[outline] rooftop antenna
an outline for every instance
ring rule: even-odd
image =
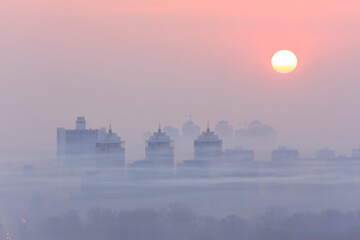
[[[190,113],[189,115],[185,115],[185,117],[188,117],[190,122],[191,120],[192,122],[192,114]]]
[[[208,119],[207,122],[207,132],[210,132],[209,121]]]
[[[111,120],[109,123],[109,132],[111,135],[112,131]]]
[[[159,119],[158,132],[159,133],[161,133],[161,124]]]

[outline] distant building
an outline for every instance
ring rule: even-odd
[[[190,117],[189,121],[185,122],[182,127],[182,137],[186,139],[193,140],[200,134],[200,127],[193,122]]]
[[[173,140],[171,140],[169,136],[168,137],[164,131],[163,133],[159,125],[158,131],[153,133],[146,142],[145,155],[145,161],[148,161],[153,162],[156,166],[173,167],[174,165],[174,153]]]
[[[218,137],[225,138],[232,138],[233,136],[233,128],[227,121],[223,120],[220,120],[215,126],[215,133],[220,136]]]
[[[219,121],[215,126],[214,130],[217,135],[222,139],[224,148],[232,148],[233,146],[233,137],[234,133],[233,132],[233,128],[227,121],[223,120],[221,121]]]
[[[100,141],[96,143],[96,152],[101,161],[98,162],[103,166],[124,166],[125,164],[125,152],[124,143],[121,139],[117,134],[112,132],[111,126],[110,125],[109,132],[105,134],[104,138]]]
[[[275,129],[274,129],[270,126],[262,124],[260,121],[253,121],[249,124],[247,129],[242,129],[235,131],[235,139],[237,144],[251,149],[270,149],[276,146],[277,133]]]
[[[177,128],[170,126],[164,126],[163,130],[171,139],[176,140],[179,138],[179,130]]]
[[[193,158],[194,152],[194,150],[193,141],[199,136],[200,132],[200,127],[193,122],[191,118],[191,115],[188,115],[189,119],[189,120],[185,122],[182,126],[182,132],[178,139],[175,139],[175,143],[177,151],[175,151],[175,160],[178,161],[182,161],[185,159],[189,159]]]
[[[95,147],[96,143],[103,139],[105,134],[105,128],[99,129],[86,129],[86,121],[84,117],[78,117],[76,121],[76,129],[72,130],[68,130],[63,128],[57,128],[57,155],[80,154],[89,154],[95,152]]]
[[[240,147],[237,148],[224,150],[222,158],[224,162],[233,163],[248,161],[254,161],[254,151],[250,150],[246,150]]]
[[[271,151],[277,146],[277,131],[270,126],[263,124],[259,121],[253,121],[248,125],[247,129],[242,129],[235,131],[235,144],[243,147],[249,149],[253,149],[255,153],[256,160],[270,160]]]
[[[335,153],[334,151],[327,148],[325,148],[323,149],[317,150],[316,154],[316,158],[322,160],[327,160],[334,159],[335,157]]]
[[[352,152],[352,158],[356,159],[360,159],[360,147],[356,149],[353,149]]]
[[[299,155],[297,150],[289,149],[285,147],[280,147],[276,150],[273,150],[272,153],[272,161],[292,161],[297,160],[299,159]]]
[[[83,117],[77,117],[76,124],[76,130],[86,130],[86,122],[85,117],[81,116]]]
[[[194,154],[195,160],[200,160],[215,161],[220,159],[222,154],[222,140],[218,138],[219,137],[213,133],[215,132],[210,131],[209,125],[206,131],[205,131],[200,135],[198,137],[194,142]]]

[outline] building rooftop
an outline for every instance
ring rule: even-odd
[[[158,131],[153,133],[153,135],[148,138],[150,139],[145,142],[170,142],[172,141],[169,136],[167,136],[165,132],[162,131],[160,126],[159,125]]]
[[[199,141],[203,142],[220,141],[221,141],[217,135],[212,131],[211,132],[209,126],[206,131],[205,131],[200,135],[198,137],[195,141],[199,142]]]
[[[108,133],[105,133],[105,134],[104,138],[99,142],[104,143],[124,143],[124,141],[121,141],[121,137],[117,135],[117,134],[112,131],[111,125],[110,125]]]

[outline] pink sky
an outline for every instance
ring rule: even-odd
[[[358,104],[360,100],[360,71],[359,67],[360,47],[360,2],[354,0],[332,1],[287,1],[283,0],[267,1],[173,1],[57,0],[2,0],[0,4],[0,77],[2,84],[0,92],[0,110],[2,118],[0,128],[0,148],[3,152],[13,150],[15,146],[28,151],[40,151],[46,148],[55,150],[55,130],[57,126],[72,127],[76,115],[85,115],[90,126],[94,128],[107,125],[110,119],[113,123],[114,129],[128,142],[129,152],[134,144],[141,141],[141,133],[155,128],[159,119],[166,125],[181,126],[187,113],[193,113],[195,122],[204,125],[208,118],[213,124],[222,119],[229,120],[236,129],[256,118],[273,126],[278,130],[281,143],[309,152],[316,148],[328,146],[344,152],[360,145],[360,136]],[[295,51],[299,60],[298,70],[288,75],[279,75],[271,69],[270,60],[273,53],[285,48]]]

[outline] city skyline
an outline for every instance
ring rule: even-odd
[[[141,166],[161,163],[170,166],[176,166],[177,163],[185,163],[188,165],[193,162],[197,163],[204,160],[215,163],[223,163],[225,158],[228,162],[236,163],[242,159],[251,159],[251,161],[276,161],[280,159],[285,162],[288,157],[289,161],[302,159],[303,160],[326,160],[357,159],[359,155],[358,152],[360,148],[354,148],[349,152],[345,154],[340,153],[328,148],[319,148],[311,154],[305,154],[297,149],[290,149],[285,145],[277,144],[277,131],[270,126],[263,124],[257,120],[253,121],[244,128],[236,130],[227,121],[223,120],[216,123],[213,131],[211,131],[209,120],[207,123],[206,130],[200,132],[200,126],[196,125],[192,120],[192,114],[184,116],[189,118],[182,126],[182,131],[172,126],[161,126],[159,121],[157,131],[143,133],[142,139],[145,144],[145,156],[139,154],[135,157],[131,155],[125,161],[125,141],[112,130],[111,122],[107,134],[105,126],[98,129],[91,128],[87,128],[87,123],[84,116],[77,117],[74,129],[57,128],[57,155],[67,158],[66,156],[87,156],[91,158],[101,152],[109,160],[113,158],[114,162],[123,166],[130,163],[135,163],[134,166]],[[177,154],[174,154],[174,148],[176,149]]]
[[[2,87],[0,91],[0,112],[2,117],[0,127],[0,149],[2,153],[39,153],[44,148],[55,150],[54,133],[53,129],[60,125],[70,126],[72,122],[71,116],[86,115],[94,126],[107,125],[110,120],[115,123],[114,130],[122,134],[129,144],[137,144],[138,136],[157,125],[159,120],[172,126],[180,126],[184,120],[183,114],[192,112],[197,123],[215,122],[226,118],[234,126],[255,120],[259,120],[276,128],[279,133],[279,141],[299,148],[306,152],[313,152],[313,148],[329,147],[345,153],[360,144],[357,104],[360,100],[357,90],[359,86],[357,60],[360,56],[359,41],[359,20],[360,3],[354,0],[336,1],[270,1],[232,1],[227,4],[216,0],[208,1],[204,7],[200,0],[192,3],[154,0],[146,2],[136,0],[120,2],[94,0],[90,3],[79,0],[75,2],[66,1],[16,0],[3,0],[0,9],[3,22],[0,26],[2,34],[2,52],[0,60]],[[280,49],[291,49],[298,58],[298,67],[290,74],[280,75],[271,68],[271,56]]]
[[[360,234],[360,112],[358,107],[360,100],[360,0],[85,0],[0,0],[0,240],[235,240],[360,240]]]

